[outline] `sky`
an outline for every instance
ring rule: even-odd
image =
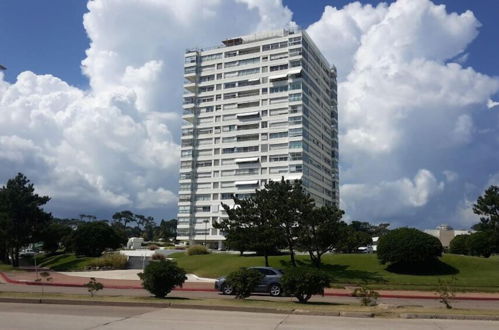
[[[116,211],[127,209],[159,219],[176,217],[177,204],[183,52],[188,47],[218,45],[224,38],[298,25],[309,33],[328,60],[338,68],[339,91],[340,195],[347,219],[431,229],[442,222],[464,230],[478,221],[472,210],[473,201],[491,184],[499,184],[499,36],[499,1],[433,0],[362,1],[240,0],[111,0],[77,1],[7,0],[0,3],[0,63],[8,69],[0,75],[0,185],[21,171],[34,183],[38,192],[53,197],[46,208],[58,217],[76,217],[82,213],[108,219]]]

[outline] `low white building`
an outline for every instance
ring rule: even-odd
[[[471,230],[455,230],[450,226],[446,224],[441,224],[435,229],[428,229],[424,230],[424,232],[438,238],[444,248],[448,248],[450,243],[455,236],[462,235],[468,235],[474,232]]]

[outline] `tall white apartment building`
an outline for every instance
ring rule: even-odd
[[[337,99],[336,71],[323,56],[305,31],[281,30],[225,40],[221,46],[204,50],[188,50],[185,55],[183,118],[181,145],[180,183],[177,240],[199,244],[207,243],[212,248],[222,248],[224,238],[220,231],[212,227],[213,223],[226,215],[220,203],[233,204],[232,195],[243,198],[252,194],[270,180],[279,180],[283,177],[289,180],[301,179],[306,190],[315,200],[316,205],[339,204],[338,178]]]

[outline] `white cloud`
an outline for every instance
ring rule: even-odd
[[[491,99],[488,99],[487,102],[487,106],[490,110],[491,109],[499,105],[499,102],[496,102]]]
[[[418,208],[425,206],[434,195],[441,193],[444,189],[445,184],[442,182],[438,182],[434,175],[429,171],[425,169],[420,169],[413,179],[404,178],[393,181],[384,181],[374,184],[346,184],[342,185],[341,196],[342,206],[349,211],[349,214],[352,219],[366,219],[390,217],[398,215],[402,210]]]
[[[184,52],[186,48],[219,44],[225,38],[254,32],[259,28],[275,28],[291,24],[291,11],[283,6],[281,1],[262,1],[178,0],[174,1],[138,0],[97,0],[88,2],[89,12],[84,15],[83,24],[91,42],[81,68],[89,80],[90,90],[80,90],[51,75],[37,75],[28,71],[21,73],[14,84],[5,83],[0,72],[0,180],[6,180],[21,171],[34,181],[38,190],[53,197],[49,206],[57,215],[74,216],[82,212],[98,212],[109,215],[122,208],[134,208],[156,216],[172,215],[176,212],[179,153],[179,140]]]
[[[20,170],[33,179],[39,190],[53,196],[52,208],[66,216],[78,214],[86,209],[106,213],[122,208],[136,208],[153,215],[174,214],[178,173],[183,54],[185,48],[215,45],[225,38],[293,25],[291,11],[278,0],[189,0],[158,1],[154,0],[90,0],[83,24],[91,42],[81,68],[91,84],[88,90],[78,89],[55,77],[23,72],[13,84],[6,83],[0,71],[0,180],[6,180]],[[399,0],[389,5],[382,3],[374,7],[354,2],[342,8],[326,6],[320,19],[306,29],[330,62],[337,66],[339,74],[340,159],[341,200],[350,218],[394,217],[407,224],[415,219],[439,221],[455,211],[467,199],[456,192],[468,181],[480,188],[498,168],[492,168],[499,160],[493,151],[497,149],[497,128],[486,124],[497,122],[493,112],[483,111],[486,105],[491,108],[498,104],[491,99],[499,90],[499,80],[458,64],[468,54],[467,47],[477,35],[480,24],[472,12],[451,13],[427,0]],[[442,174],[446,183],[436,178],[433,172]],[[481,164],[480,171],[475,170],[474,159]]]

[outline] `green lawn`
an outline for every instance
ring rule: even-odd
[[[388,271],[386,266],[379,264],[375,254],[340,254],[336,255],[327,255],[323,257],[324,268],[334,279],[333,284],[358,284],[366,281],[375,288],[420,290],[434,290],[438,285],[438,279],[447,279],[456,278],[455,286],[461,290],[478,291],[490,291],[499,292],[499,256],[492,257],[487,259],[483,258],[453,255],[448,254],[443,256],[440,263],[435,266],[428,275],[415,275],[401,274]],[[263,257],[251,256],[242,256],[227,254],[214,254],[194,256],[188,256],[182,252],[171,255],[177,260],[179,266],[183,268],[189,273],[193,273],[203,277],[219,277],[241,267],[256,266],[262,266],[264,262]],[[269,261],[272,267],[285,269],[289,267],[289,256],[271,256]],[[311,265],[308,256],[297,256],[298,264],[307,266]]]
[[[0,264],[0,271],[10,271],[14,270],[14,267],[10,266],[11,265],[3,264],[1,261]]]
[[[87,264],[95,258],[88,257],[78,257],[73,254],[58,254],[56,255],[41,255],[37,256],[37,262],[40,267],[44,267],[49,268],[56,271],[68,271],[83,270]]]

